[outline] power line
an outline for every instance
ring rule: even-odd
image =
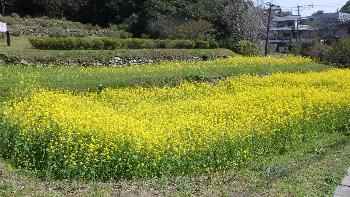
[[[342,7],[342,4],[332,5],[328,5],[316,4],[312,4],[312,7],[318,7],[331,8],[335,8]],[[281,6],[282,8],[289,9],[295,9],[298,7],[296,6]],[[302,5],[305,7],[310,6],[308,5]]]
[[[325,5],[315,4],[315,6],[320,7],[333,7],[331,8],[342,6],[342,4],[332,5]]]
[[[299,8],[299,12],[308,12],[308,13],[313,10],[321,10],[326,9],[330,10],[332,8],[339,8],[339,10],[342,6],[340,3],[339,6],[335,5],[331,5],[317,4],[313,4],[312,6],[306,5],[302,5],[304,6]],[[296,6],[281,6],[282,8],[286,10],[290,10],[293,14],[293,12],[298,12],[298,7]],[[335,13],[335,10],[334,11]]]
[[[304,8],[307,7],[312,8],[315,6],[313,5],[302,5],[304,6],[297,5],[297,9],[298,13],[297,22],[296,21],[297,25],[297,29],[296,42],[298,45],[299,41],[299,22],[301,14],[300,13],[300,8]]]

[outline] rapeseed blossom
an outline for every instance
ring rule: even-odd
[[[171,174],[201,173],[238,167],[265,154],[277,154],[291,149],[296,144],[304,142],[316,136],[321,132],[334,131],[341,127],[349,127],[350,103],[350,70],[332,70],[321,73],[289,74],[277,74],[270,76],[244,76],[225,80],[214,84],[202,83],[185,83],[173,88],[169,87],[107,89],[100,93],[74,93],[66,91],[36,90],[26,97],[5,102],[1,112],[0,148],[4,157],[12,158],[17,165],[33,170],[37,170],[56,178],[82,178],[87,179],[136,178],[148,176],[161,176]]]

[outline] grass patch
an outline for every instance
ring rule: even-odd
[[[284,72],[307,72],[311,71],[318,72],[330,69],[332,67],[300,58],[254,58],[256,57],[246,58],[236,57],[234,58],[222,59],[214,61],[204,62],[195,62],[191,63],[185,62],[169,62],[147,65],[136,67],[124,67],[120,68],[104,67],[105,68],[93,67],[86,68],[78,67],[41,67],[19,66],[7,65],[9,66],[0,66],[0,77],[2,84],[0,87],[0,96],[8,96],[14,92],[22,92],[17,89],[27,89],[32,86],[51,89],[78,91],[97,91],[100,84],[107,88],[114,88],[134,86],[175,86],[185,81],[199,81],[214,82],[229,77],[243,75],[259,75],[264,76],[270,74]]]

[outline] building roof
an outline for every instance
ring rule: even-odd
[[[276,22],[292,21],[295,21],[299,19],[300,20],[307,19],[306,17],[302,17],[298,15],[290,15],[288,16],[281,16],[283,17],[278,16],[273,18],[273,21]]]
[[[276,27],[270,28],[274,31],[296,31],[296,27],[290,27],[286,26],[284,27]],[[313,28],[309,25],[299,25],[299,31],[311,31],[315,29]]]
[[[350,14],[346,13],[338,12],[334,12],[336,13],[324,13],[319,15],[313,16],[311,16],[307,17],[315,20],[330,20],[328,19],[336,20],[338,22],[345,22],[350,21]]]

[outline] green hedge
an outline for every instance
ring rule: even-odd
[[[252,42],[245,40],[241,40],[240,42],[234,43],[227,47],[229,48],[235,52],[242,55],[247,56],[258,56],[260,53],[260,49],[259,45],[253,42]]]
[[[136,64],[140,64],[164,61],[186,61],[209,60],[213,60],[219,58],[223,58],[238,55],[228,49],[222,49],[217,49],[128,49],[106,50],[44,50],[30,49],[11,51],[6,51],[0,52],[0,59],[9,64],[15,64],[24,61],[30,64],[51,65],[82,65],[86,66],[99,65],[113,65]]]
[[[217,44],[212,42],[199,40],[198,41],[190,40],[174,40],[166,39],[168,40],[145,39],[134,38],[126,39],[104,38],[96,38],[86,37],[82,38],[76,37],[70,37],[66,38],[60,37],[52,37],[45,36],[41,37],[33,37],[29,39],[32,46],[37,49],[48,50],[103,50],[126,49],[159,49],[163,48],[168,49],[194,49],[199,48],[204,49],[213,48],[217,48]]]

